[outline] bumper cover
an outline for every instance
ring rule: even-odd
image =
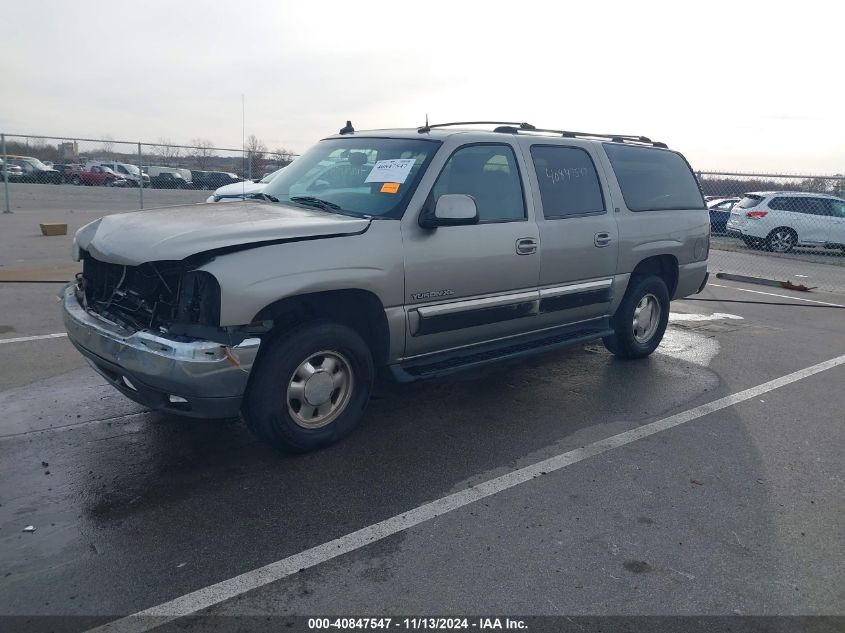
[[[246,339],[240,345],[230,346],[203,340],[180,340],[145,331],[132,332],[85,310],[78,300],[76,285],[71,283],[63,290],[63,317],[69,339],[99,373],[127,397],[148,407],[194,417],[224,418],[237,416],[250,372],[260,345],[259,338]]]

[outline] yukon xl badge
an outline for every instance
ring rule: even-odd
[[[411,299],[416,301],[429,299],[441,297],[446,296],[454,295],[454,290],[450,289],[445,289],[443,290],[429,291],[425,292],[417,293],[411,295]]]

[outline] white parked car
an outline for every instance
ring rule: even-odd
[[[803,246],[845,249],[845,200],[829,195],[782,191],[747,193],[733,208],[726,227],[728,234],[738,236],[750,247],[785,253],[797,246]]]
[[[279,174],[286,168],[283,167],[267,175],[260,180],[256,182],[248,180],[223,186],[216,189],[212,195],[207,198],[206,202],[210,203],[215,202],[241,200],[251,197],[263,192],[267,185]]]

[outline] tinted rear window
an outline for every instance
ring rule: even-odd
[[[543,208],[544,218],[560,218],[575,215],[604,212],[604,202],[598,176],[589,154],[584,149],[562,146],[534,145],[530,149],[539,185]]]
[[[737,207],[743,209],[752,208],[758,205],[764,198],[763,196],[751,195],[745,195],[737,205]]]
[[[680,154],[662,149],[611,144],[603,144],[615,173],[627,206],[631,211],[665,210],[674,209],[705,209],[705,204],[697,180],[685,160]]]

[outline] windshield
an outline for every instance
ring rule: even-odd
[[[746,194],[742,199],[736,206],[741,209],[753,208],[760,202],[765,198],[762,196],[750,194]]]
[[[314,146],[279,173],[266,188],[264,193],[283,202],[290,202],[342,213],[396,218],[400,217],[421,173],[440,145],[439,141],[416,139],[351,138],[324,140]]]
[[[51,169],[42,162],[36,158],[27,158],[23,160],[28,162],[32,165],[39,170],[46,170]]]

